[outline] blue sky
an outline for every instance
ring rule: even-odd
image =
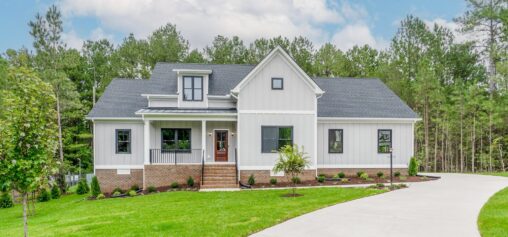
[[[347,49],[356,44],[368,44],[377,48],[386,48],[395,33],[399,22],[409,13],[421,18],[430,24],[438,23],[454,30],[458,28],[452,19],[461,15],[467,7],[465,0],[362,0],[358,1],[302,0],[283,0],[279,1],[263,0],[228,1],[222,0],[197,1],[193,0],[139,0],[135,1],[79,0],[62,0],[56,1],[44,0],[30,1],[2,0],[0,4],[0,27],[2,34],[0,38],[0,53],[9,48],[17,49],[24,46],[31,48],[32,40],[29,34],[28,23],[37,12],[44,13],[51,4],[56,4],[61,8],[64,16],[64,31],[63,40],[71,47],[80,48],[83,40],[106,38],[116,43],[121,43],[122,39],[131,32],[142,39],[158,27],[168,22],[174,23],[190,43],[192,48],[202,48],[218,34],[229,36],[239,35],[247,44],[256,38],[280,35],[291,37],[298,35],[306,36],[318,46],[326,42],[332,42],[342,49]]]

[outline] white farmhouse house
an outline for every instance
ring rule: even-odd
[[[409,161],[414,152],[414,124],[419,118],[412,110],[378,79],[314,78],[310,78],[281,47],[273,49],[258,65],[236,65],[157,63],[149,80],[117,79],[113,80],[87,117],[93,121],[94,145],[94,169],[104,191],[108,192],[117,187],[125,189],[135,184],[145,188],[152,186],[168,186],[173,182],[185,183],[188,176],[192,177],[204,187],[238,187],[238,181],[245,183],[249,176],[253,175],[258,183],[266,183],[273,177],[285,181],[284,174],[271,172],[278,155],[276,150],[287,144],[296,144],[303,147],[310,160],[310,167],[303,173],[302,180],[313,179],[320,173],[334,175],[341,171],[349,175],[360,170],[370,173],[389,169],[389,150],[393,148],[394,166],[398,171],[406,172]]]

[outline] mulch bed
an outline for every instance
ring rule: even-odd
[[[339,179],[328,178],[323,182],[321,183],[316,180],[308,181],[303,181],[299,184],[297,184],[297,187],[320,186],[345,186],[355,184],[366,184],[389,183],[391,178],[387,177],[381,178],[375,177],[371,177],[372,180],[365,180],[358,177],[346,177],[348,180],[348,182],[343,182]],[[405,179],[400,179],[400,177],[394,177],[393,180],[394,183],[399,183],[422,182],[435,180],[440,178],[437,177],[427,176],[406,176]],[[259,188],[265,188],[288,187],[293,187],[292,183],[285,182],[281,182],[274,185],[267,183],[257,183],[251,187],[254,189]]]

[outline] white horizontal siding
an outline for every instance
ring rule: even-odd
[[[413,154],[413,141],[414,137],[412,123],[394,123],[372,122],[368,123],[362,122],[347,122],[343,123],[339,122],[318,122],[318,166],[344,168],[366,168],[387,167],[389,164],[389,154],[379,154],[377,151],[377,135],[378,129],[392,129],[393,164],[401,168],[407,166],[410,158]],[[343,129],[343,153],[339,154],[328,153],[328,129]]]
[[[149,101],[149,107],[176,107],[178,106],[178,102],[177,98],[160,98],[154,99],[156,98],[150,98]]]

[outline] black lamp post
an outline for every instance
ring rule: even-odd
[[[390,186],[394,185],[393,184],[393,149],[394,148],[390,147]]]

